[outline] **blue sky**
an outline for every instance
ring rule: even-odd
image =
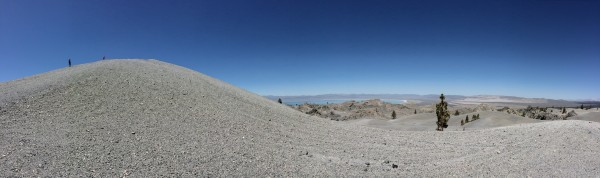
[[[8,81],[65,67],[67,58],[72,58],[75,64],[95,61],[104,56],[111,58],[154,58],[193,69],[262,95],[305,95],[339,93],[453,94],[468,95],[486,94],[563,99],[600,99],[600,0],[434,1],[426,0],[404,1],[298,1],[226,0],[204,1],[196,0],[180,1],[64,0],[0,0],[0,82]]]

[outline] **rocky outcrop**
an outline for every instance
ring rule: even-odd
[[[555,114],[543,112],[544,113],[539,113],[534,115],[535,118],[533,119],[544,120],[563,120],[563,117]]]
[[[338,121],[366,118],[376,118],[391,119],[391,113],[395,110],[397,114],[412,114],[412,109],[410,112],[406,106],[399,104],[393,104],[384,102],[379,99],[372,99],[374,100],[356,101],[350,101],[342,103],[321,105],[317,104],[305,104],[295,107],[294,108],[304,113],[311,115]],[[403,111],[402,113],[399,112]]]
[[[473,112],[486,111],[493,111],[494,109],[493,107],[487,104],[481,104],[477,105],[477,107],[473,108]]]
[[[309,111],[305,113],[311,115],[316,115],[321,116],[322,114],[316,109],[314,108]]]
[[[506,107],[503,108],[498,110],[499,111],[506,112],[510,114],[513,114],[534,119],[543,120],[563,120],[564,118],[565,117],[559,114],[555,114],[551,112],[547,112],[547,108],[539,107],[534,107],[528,106],[528,107],[524,109],[520,109],[516,110]]]
[[[568,112],[566,116],[565,115],[565,119],[571,117],[577,116],[577,112],[576,114],[574,110],[573,110],[569,112]]]

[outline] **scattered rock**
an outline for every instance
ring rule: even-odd
[[[569,112],[568,112],[565,118],[576,116],[577,116],[577,113],[573,112],[575,111],[573,110]]]
[[[318,110],[313,108],[314,109],[312,109],[309,111],[305,113],[311,115],[316,115],[321,116],[321,114]]]
[[[308,151],[300,151],[299,157],[300,156],[308,155]]]

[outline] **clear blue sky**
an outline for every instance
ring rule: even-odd
[[[426,0],[404,1],[309,1],[217,0],[211,1],[191,0],[187,1],[83,0],[0,0],[0,81],[8,81],[65,67],[67,58],[72,58],[75,64],[95,61],[104,56],[111,58],[154,58],[193,69],[262,95],[307,95],[333,93],[383,93],[434,94],[441,93],[467,95],[487,94],[568,99],[600,99],[600,0],[552,0],[432,1]]]

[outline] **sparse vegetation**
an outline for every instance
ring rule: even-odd
[[[415,114],[417,114],[417,110],[415,108],[414,113]]]
[[[282,101],[280,97],[278,100],[278,103],[282,104]]]
[[[580,107],[580,109],[584,109],[584,105],[582,104]]]
[[[472,115],[470,119],[468,114],[466,117],[464,123],[465,124],[469,122],[475,121],[476,120],[480,118],[479,114],[475,115]]]
[[[394,110],[391,115],[392,117],[392,119],[396,119],[396,114],[395,110]]]
[[[445,98],[443,94],[441,94],[440,99],[441,100],[440,103],[436,104],[436,113],[438,121],[437,122],[437,126],[438,126],[436,130],[441,131],[443,131],[443,129],[448,127],[448,125],[447,123],[450,116],[450,115],[448,112],[447,106],[448,106],[447,102],[444,101]]]
[[[563,106],[562,110],[562,114],[566,114],[566,110]]]
[[[461,120],[461,125],[462,127],[465,123],[464,120]]]
[[[460,115],[459,111],[457,109],[454,114],[456,116]]]

